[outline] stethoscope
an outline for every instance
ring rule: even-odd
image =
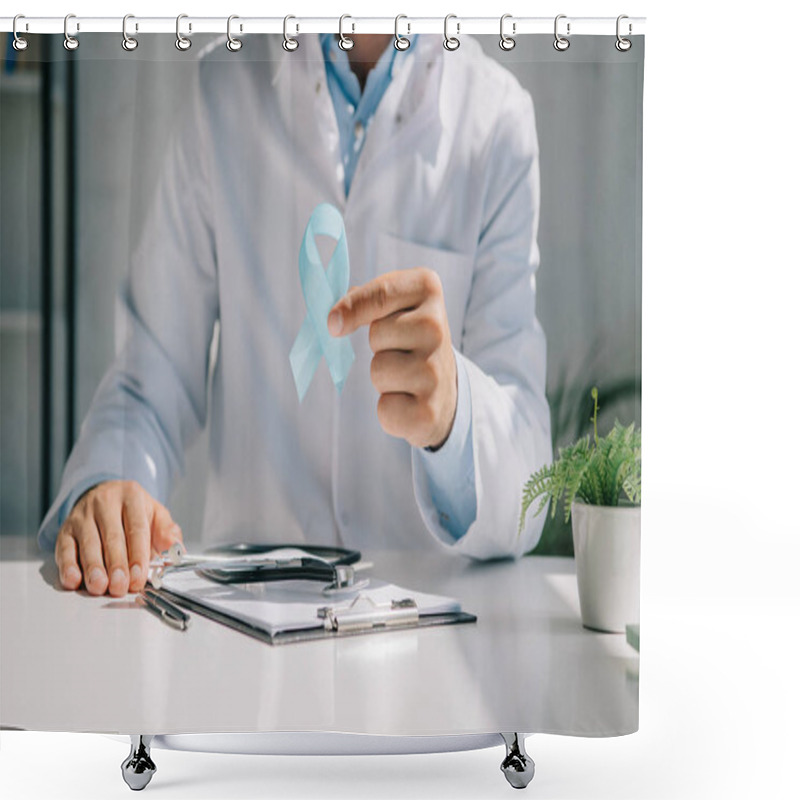
[[[254,583],[293,580],[309,580],[326,583],[321,592],[326,595],[349,594],[368,585],[368,579],[356,580],[356,572],[371,567],[369,563],[360,561],[361,555],[359,551],[330,546],[308,545],[299,546],[240,543],[215,547],[200,555],[189,555],[181,543],[176,543],[159,557],[150,561],[149,581],[154,588],[160,589],[166,574],[182,571],[193,570],[216,582],[224,584]]]

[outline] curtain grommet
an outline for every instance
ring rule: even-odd
[[[553,45],[556,50],[560,52],[564,52],[569,48],[570,44],[568,37],[571,32],[571,23],[567,21],[566,32],[566,37],[559,33],[559,21],[568,17],[564,14],[560,14],[555,17],[554,24],[554,41]]]
[[[452,52],[458,49],[460,45],[460,41],[457,36],[460,32],[460,22],[456,21],[456,36],[450,36],[448,32],[449,19],[457,19],[456,14],[447,14],[444,20],[444,40],[443,45],[445,49]]]
[[[179,14],[176,20],[176,40],[175,45],[178,50],[182,52],[189,50],[192,44],[191,39],[190,39],[182,34],[180,28],[181,19],[189,18],[187,14]],[[189,25],[189,30],[191,33],[191,22]]]
[[[134,51],[138,47],[139,41],[134,37],[130,36],[127,32],[127,23],[129,19],[135,19],[134,15],[130,14],[126,14],[123,18],[122,27],[122,39],[121,44],[122,48],[128,52]],[[138,22],[134,27],[138,32]]]
[[[227,38],[226,47],[231,52],[237,52],[241,50],[243,46],[243,40],[233,37],[231,30],[231,25],[232,21],[240,18],[236,15],[230,15],[227,24]],[[242,29],[240,25],[240,33]]]
[[[632,41],[628,38],[623,37],[621,33],[621,21],[630,18],[626,15],[621,15],[617,17],[616,26],[616,37],[615,48],[620,52],[628,52],[632,46]],[[628,36],[630,36],[632,32],[632,26],[630,22],[628,24]]]
[[[13,23],[12,27],[13,37],[12,45],[15,51],[21,52],[26,50],[29,44],[27,40],[19,35],[17,25],[18,20],[25,19],[25,15],[19,14],[13,18]],[[26,31],[27,29],[27,22],[26,24]]]
[[[65,16],[64,21],[64,39],[63,46],[68,51],[74,51],[79,47],[79,43],[78,39],[70,34],[68,28],[70,19],[75,19],[77,15],[70,13]],[[80,31],[80,25],[76,22],[76,31]]]
[[[351,15],[347,14],[343,14],[339,20],[339,38],[338,45],[341,50],[346,51],[352,50],[355,44],[353,39],[346,36],[343,31],[344,19],[352,19]],[[351,26],[351,33],[355,32],[355,25],[354,22]]]
[[[504,29],[505,19],[512,19],[512,14],[503,14],[500,20],[500,36],[499,47],[503,50],[507,52],[514,49],[516,42],[513,37],[516,33],[516,23],[512,21],[512,35],[510,36],[505,33]]]
[[[299,46],[299,42],[298,39],[290,37],[288,33],[288,24],[289,20],[294,20],[297,18],[292,15],[288,15],[284,18],[283,33],[284,40],[282,44],[284,50],[288,52],[293,52],[297,50]],[[296,24],[296,32],[299,32],[299,26]]]
[[[395,17],[395,32],[394,47],[399,51],[404,51],[408,49],[410,45],[410,40],[405,36],[401,36],[399,32],[399,23],[401,19],[408,19],[406,15],[402,14]],[[410,34],[410,24],[406,22],[407,28],[407,34]]]

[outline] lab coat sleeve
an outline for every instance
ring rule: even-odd
[[[76,491],[108,478],[134,480],[160,502],[167,502],[174,478],[184,471],[184,451],[206,422],[207,400],[208,354],[219,307],[211,196],[209,189],[208,137],[202,99],[201,72],[197,72],[188,110],[172,138],[137,248],[133,252],[119,307],[117,353],[97,390],[62,475],[61,487],[39,530],[39,545],[52,550],[62,520],[76,498]]]
[[[412,453],[413,483],[418,506],[429,532],[446,548],[477,559],[520,556],[538,544],[545,518],[529,514],[524,529],[518,534],[523,485],[531,473],[552,460],[549,407],[545,396],[546,358],[545,335],[536,316],[536,273],[539,263],[537,236],[539,209],[539,159],[533,104],[529,95],[515,84],[506,94],[482,168],[485,179],[485,198],[471,291],[466,310],[462,342],[462,361],[469,381],[472,411],[472,449],[477,510],[474,521],[464,535],[456,539],[444,529],[433,504],[420,455]]]

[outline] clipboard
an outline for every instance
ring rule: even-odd
[[[261,641],[274,645],[377,633],[403,629],[474,623],[478,617],[463,610],[455,599],[416,592],[379,581],[373,581],[371,588],[354,592],[353,596],[345,599],[326,597],[319,590],[318,584],[308,585],[303,581],[285,581],[279,586],[274,583],[249,587],[258,594],[247,597],[248,586],[218,586],[199,575],[183,575],[163,584],[156,592],[175,604]],[[300,609],[300,615],[290,619],[280,604],[293,610]],[[295,596],[301,599],[302,603],[293,603]],[[284,613],[285,622],[281,622],[280,611]]]

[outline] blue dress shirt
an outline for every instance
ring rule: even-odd
[[[320,34],[320,41],[325,60],[327,82],[339,129],[341,158],[344,169],[345,195],[349,194],[352,180],[370,123],[384,93],[390,84],[396,62],[414,48],[416,36],[410,36],[411,45],[400,54],[391,42],[368,75],[363,89],[351,68],[348,55],[338,45],[338,36],[334,34]],[[425,451],[423,456],[432,499],[444,528],[456,539],[464,535],[476,517],[477,509],[472,445],[471,396],[468,377],[458,352],[454,350],[457,367],[458,395],[456,414],[452,430],[444,445],[435,452]]]

